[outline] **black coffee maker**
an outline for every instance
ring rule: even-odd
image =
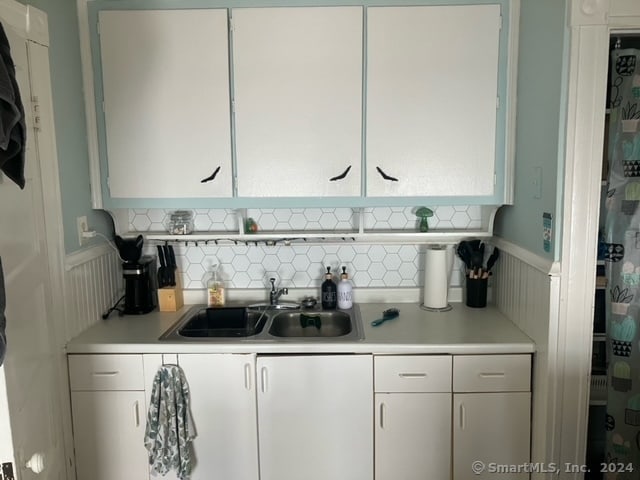
[[[155,257],[146,255],[142,256],[143,237],[140,235],[134,239],[124,239],[118,236],[115,237],[115,242],[122,260],[123,275],[125,283],[124,307],[123,314],[144,314],[152,311],[155,307],[155,298],[156,294],[155,275],[156,268],[155,263]]]

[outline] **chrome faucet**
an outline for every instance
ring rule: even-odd
[[[286,288],[276,289],[275,284],[276,279],[274,278],[270,278],[271,285],[270,296],[270,304],[273,305],[277,305],[279,300],[280,296],[288,294],[288,289]]]

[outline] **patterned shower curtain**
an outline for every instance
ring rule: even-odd
[[[612,51],[611,76],[611,89],[608,157],[609,161],[608,189],[605,204],[605,229],[604,233],[606,245],[605,262],[608,282],[607,289],[606,315],[608,378],[606,458],[607,466],[604,479],[640,479],[640,347],[638,335],[640,315],[640,51],[632,48]]]

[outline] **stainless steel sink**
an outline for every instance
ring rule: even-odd
[[[318,308],[301,310],[298,304],[279,304],[275,306],[267,304],[253,304],[245,306],[217,307],[209,308],[204,305],[196,305],[190,309],[159,338],[164,341],[199,342],[214,341],[218,342],[231,341],[275,341],[290,342],[301,341],[308,342],[315,341],[326,342],[330,341],[361,340],[363,336],[359,310],[355,304],[351,310],[341,310],[325,311]]]
[[[269,333],[278,337],[340,337],[350,334],[353,330],[351,316],[345,312],[339,311],[315,311],[311,312],[293,312],[279,313],[273,317],[273,320],[269,329]]]
[[[161,336],[159,340],[186,338],[192,338],[199,339],[208,337],[229,338],[246,337],[256,335],[262,331],[267,321],[268,317],[259,311],[251,310],[245,307],[231,307],[209,308],[205,306],[198,306],[191,309],[170,329]]]

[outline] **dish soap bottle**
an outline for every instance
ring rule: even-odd
[[[341,276],[340,274],[341,279],[337,286],[337,307],[340,309],[351,309],[353,305],[352,294],[353,288],[351,283],[348,278],[348,274],[346,272],[346,268],[347,267],[343,266]]]
[[[336,309],[337,301],[337,287],[334,281],[332,280],[333,276],[330,272],[331,267],[327,267],[327,272],[325,275],[325,280],[321,286],[322,309],[329,310]]]
[[[224,306],[225,302],[225,291],[223,283],[219,280],[218,275],[218,264],[214,264],[212,267],[213,271],[212,275],[207,283],[208,297],[208,307],[215,307]]]

